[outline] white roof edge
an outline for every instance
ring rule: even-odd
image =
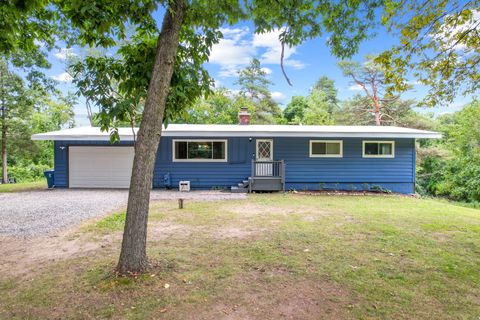
[[[238,126],[240,125],[169,125],[167,129],[162,132],[162,136],[173,137],[304,137],[321,138],[319,137],[346,138],[354,137],[363,138],[426,138],[433,139],[442,137],[441,133],[429,131],[397,127],[355,126],[314,126],[258,125]],[[99,128],[89,127],[83,127],[36,134],[32,135],[32,140],[83,141],[95,140],[98,141],[108,141],[110,138],[108,132],[102,132]],[[133,136],[131,128],[119,128],[120,139],[124,141],[133,141]]]

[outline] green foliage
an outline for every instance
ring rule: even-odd
[[[333,81],[327,77],[320,77],[313,87],[309,95],[305,97],[301,96],[293,96],[291,100],[283,111],[283,115],[287,122],[291,124],[320,125],[330,125],[335,123],[332,117],[333,112],[336,110],[338,101],[336,88]]]
[[[266,0],[260,0],[247,4],[257,33],[262,33],[278,29],[282,30],[280,37],[281,42],[289,46],[299,45],[306,40],[319,37],[326,33],[329,34],[327,43],[333,55],[343,58],[351,56],[357,52],[360,42],[371,36],[368,30],[375,25],[375,10],[382,5],[383,1],[351,1],[347,3],[341,2],[320,2],[312,0],[292,1],[280,1],[274,2]]]
[[[36,181],[40,180],[44,178],[44,171],[52,169],[53,165],[51,159],[49,164],[45,164],[47,163],[42,163],[36,164],[32,162],[19,162],[14,166],[8,166],[8,170],[9,176],[14,178],[18,182],[29,182]],[[47,151],[53,152],[52,148],[48,148]]]
[[[376,61],[384,66],[386,71],[386,79],[390,86],[389,91],[403,92],[409,88],[408,84],[412,76],[423,84],[431,87],[423,102],[427,105],[432,106],[451,103],[456,96],[478,93],[480,76],[478,71],[479,51],[480,43],[478,35],[478,1],[414,1],[405,3],[398,1],[386,1],[386,8],[382,21],[399,39],[396,45],[381,54]]]
[[[455,200],[473,202],[480,201],[480,103],[476,101],[447,119],[447,124],[443,124],[440,128],[444,134],[444,139],[437,148],[445,149],[449,152],[439,152],[433,153],[424,157],[421,162],[418,174],[418,191],[430,194],[446,196]],[[428,147],[432,149],[436,147]]]
[[[208,124],[234,124],[238,123],[238,119],[237,119],[239,108],[237,101],[228,90],[223,88],[213,90],[206,98],[201,98],[180,117],[174,120],[174,122],[179,123]]]
[[[306,103],[307,107],[304,112],[304,115],[302,120],[303,124],[308,125],[330,125],[335,124],[329,112],[331,105],[328,101],[328,97],[322,92],[317,91],[313,91],[310,95],[306,97]]]
[[[121,123],[128,121],[133,125],[138,122],[152,72],[159,28],[153,14],[163,7],[168,10],[169,1],[142,1],[138,0],[116,1],[107,0],[99,2],[55,0],[51,2],[31,1],[23,6],[13,1],[3,8],[7,23],[1,25],[5,52],[14,47],[16,39],[23,39],[22,34],[35,34],[38,38],[30,36],[23,51],[40,52],[39,47],[34,45],[34,40],[44,41],[49,49],[53,44],[56,36],[70,44],[86,45],[91,47],[112,48],[114,55],[110,57],[89,58],[76,66],[75,74],[79,91],[101,110],[96,120],[105,130],[114,127],[112,140],[118,139],[115,128]],[[183,23],[174,73],[164,115],[166,123],[179,117],[203,94],[208,93],[212,82],[201,64],[207,61],[211,46],[223,36],[217,30],[224,24],[233,24],[241,20],[253,20],[256,34],[278,29],[282,30],[280,37],[282,44],[290,46],[298,45],[308,39],[319,37],[324,33],[329,34],[327,44],[335,55],[346,58],[357,51],[359,43],[370,35],[367,31],[374,23],[375,10],[382,5],[382,1],[355,1],[346,3],[320,3],[310,0],[292,2],[250,1],[243,3],[235,1],[202,1],[185,1],[187,11]],[[280,120],[281,114],[277,104],[267,95],[255,103],[254,123],[272,123]],[[247,84],[256,75],[244,73],[246,81],[241,86],[249,90],[252,84],[262,91],[265,86],[265,82],[259,86],[254,81]],[[256,79],[261,81],[262,73],[256,73],[261,77]],[[39,28],[50,25],[55,27]],[[43,31],[37,34],[36,29]]]
[[[303,120],[305,110],[307,107],[307,103],[305,97],[301,96],[293,96],[287,106],[283,111],[284,118],[289,122],[287,123],[297,123],[301,121],[302,118]]]
[[[30,136],[34,133],[57,130],[66,126],[73,126],[73,106],[76,100],[71,96],[62,96],[55,93],[50,93],[48,88],[37,82],[25,83],[15,72],[11,71],[5,61],[0,61],[0,131],[5,131],[5,138],[0,138],[0,146],[6,145],[7,167],[8,176],[19,182],[36,180],[43,177],[43,171],[53,167],[53,141],[32,141]]]
[[[382,125],[398,126],[421,129],[428,130],[434,129],[435,121],[432,115],[416,112],[416,102],[413,100],[404,100],[399,98],[391,103],[385,105],[382,111]],[[371,99],[356,93],[352,98],[342,102],[334,112],[333,116],[336,124],[343,125],[375,125],[375,120],[372,114],[373,107]]]
[[[100,110],[95,119],[104,131],[114,127],[112,134],[112,140],[119,140],[116,129],[123,124],[128,123],[133,127],[140,123],[144,103],[146,99],[156,53],[156,38],[144,35],[140,32],[133,36],[132,40],[121,45],[116,57],[98,56],[87,56],[84,61],[79,61],[72,65],[71,68],[75,83],[79,89],[78,93],[84,96]],[[202,37],[191,30],[185,29],[182,35],[182,42],[179,46],[176,61],[176,67],[171,82],[171,86],[163,121],[167,124],[173,119],[182,115],[185,111],[196,99],[204,93],[208,93],[213,82],[201,64],[208,58],[209,48],[217,41],[220,34],[215,31],[207,31]]]
[[[56,11],[49,7],[47,1],[34,0],[28,1],[4,0],[0,6],[0,38],[0,56],[5,59],[10,61],[15,65],[29,68],[36,66],[44,68],[49,66],[46,56],[46,52],[42,48],[44,45],[47,50],[53,48],[55,41],[54,35],[62,35],[61,26],[54,21],[59,18]]]
[[[276,102],[272,98],[269,88],[269,86],[273,83],[267,79],[267,74],[261,67],[260,62],[257,58],[253,58],[248,66],[239,72],[237,84],[240,86],[240,94],[244,100],[251,102],[255,108],[255,112],[252,116],[252,122],[258,124],[264,124],[275,123],[281,116],[281,110]]]
[[[314,85],[311,90],[311,92],[321,92],[325,95],[325,99],[328,104],[329,102],[329,113],[332,113],[334,109],[337,105],[339,101],[337,97],[338,93],[338,89],[335,86],[334,80],[331,79],[325,76],[321,76]]]
[[[329,102],[328,97],[322,92],[314,90],[306,97],[298,96],[294,96],[283,112],[285,118],[288,123],[293,124],[316,125],[331,125],[335,123],[329,111],[332,105]]]

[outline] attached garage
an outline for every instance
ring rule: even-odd
[[[69,146],[69,157],[68,176],[70,188],[128,188],[130,183],[134,154],[134,148],[130,146]]]

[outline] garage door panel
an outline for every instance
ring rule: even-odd
[[[69,186],[73,188],[128,188],[129,186],[133,162],[134,152],[134,147],[95,147],[80,146],[76,147],[69,147]]]

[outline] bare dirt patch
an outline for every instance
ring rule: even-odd
[[[45,236],[25,239],[13,237],[6,237],[0,238],[0,273],[4,276],[8,275],[19,276],[40,272],[42,268],[59,261],[88,256],[93,254],[101,248],[109,247],[116,236],[103,236],[101,239],[93,240],[89,237],[83,236],[73,237],[71,232],[54,236]]]
[[[171,237],[180,238],[187,238],[193,234],[193,233],[198,232],[200,228],[187,225],[171,223],[172,222],[156,222],[154,223],[150,223],[148,229],[148,240],[153,241],[157,241],[166,239]]]
[[[224,297],[209,304],[197,312],[186,317],[186,319],[228,319],[232,320],[249,319],[348,319],[353,318],[350,311],[354,307],[355,303],[349,292],[339,286],[326,281],[303,280],[297,281],[290,278],[289,281],[274,281],[260,285],[256,279],[248,284],[248,279],[244,279],[241,288],[230,288],[224,292]]]
[[[213,238],[221,240],[222,239],[242,239],[254,236],[268,231],[268,229],[264,228],[260,228],[256,229],[250,228],[249,229],[236,227],[230,227],[226,226],[213,232],[212,234]]]

